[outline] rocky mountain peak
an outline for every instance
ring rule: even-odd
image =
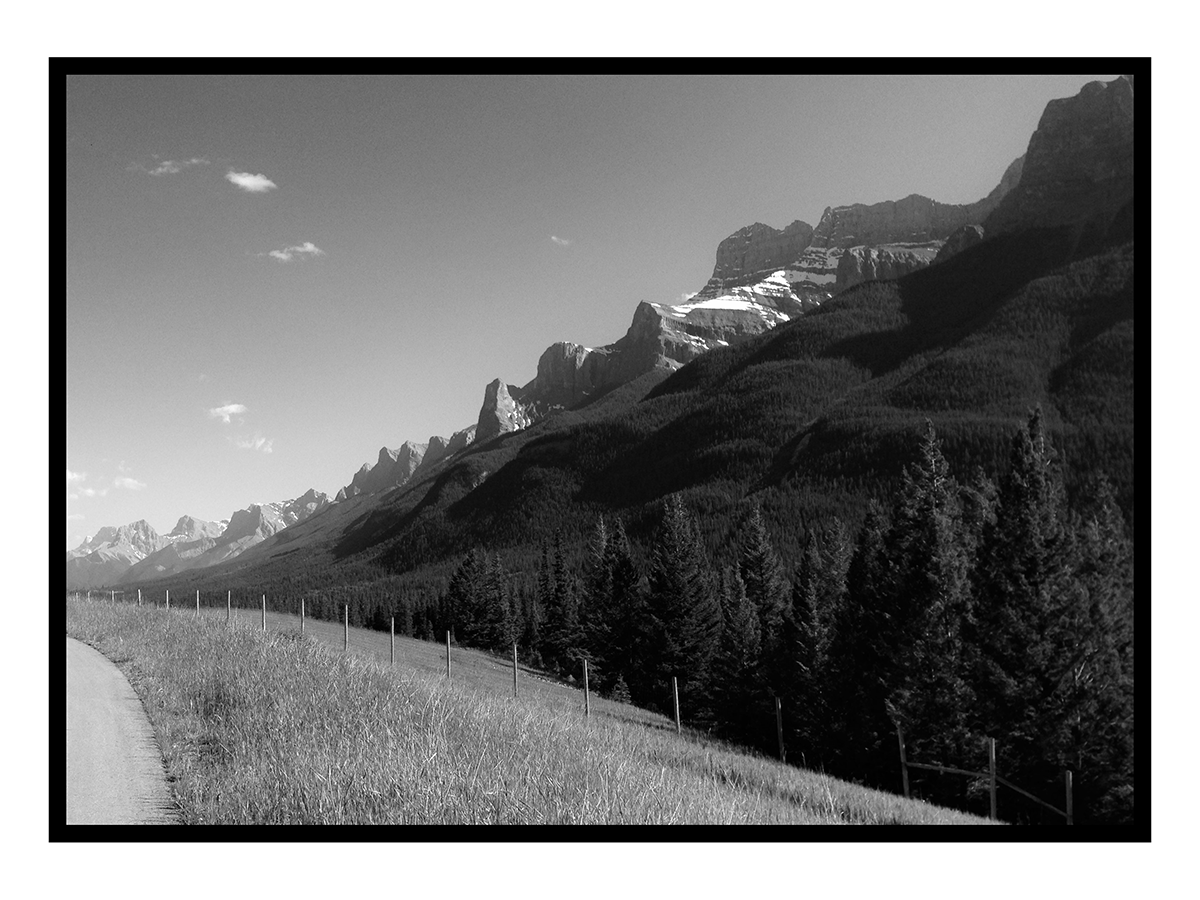
[[[1089,82],[1076,96],[1049,101],[1028,146],[1019,182],[983,223],[989,237],[1024,228],[1066,225],[1085,226],[1101,233],[1133,198],[1134,136],[1134,77],[1122,76],[1110,82]]]
[[[720,242],[717,249],[715,266],[710,280],[698,294],[703,297],[714,296],[732,288],[749,284],[795,260],[812,240],[814,228],[802,221],[796,220],[781,230],[758,222],[740,229]]]
[[[475,435],[476,441],[484,441],[504,433],[522,429],[530,424],[530,414],[518,400],[523,398],[521,390],[515,386],[505,384],[502,380],[497,378],[486,387],[484,400],[476,427]]]
[[[173,542],[190,541],[206,537],[214,538],[219,536],[227,523],[217,522],[215,523],[197,519],[189,515],[185,515],[180,517],[174,528],[166,537]]]

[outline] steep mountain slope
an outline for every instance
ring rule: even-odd
[[[539,358],[535,378],[521,387],[497,378],[487,385],[477,421],[470,433],[460,432],[450,439],[432,437],[427,444],[404,443],[397,451],[382,447],[376,464],[364,464],[334,499],[338,502],[362,493],[377,493],[407,484],[435,463],[464,449],[474,440],[482,442],[528,427],[551,413],[580,406],[653,370],[673,371],[712,349],[736,344],[811,310],[838,292],[864,281],[895,278],[930,265],[947,239],[961,229],[978,225],[1016,184],[1022,171],[1023,157],[1014,161],[988,196],[972,204],[943,204],[915,194],[901,200],[827,208],[816,228],[797,220],[780,231],[758,222],[740,229],[719,243],[712,275],[699,292],[681,304],[638,303],[626,335],[611,344],[593,349],[570,342],[553,343]],[[457,445],[433,457],[426,466],[421,456],[437,445]]]
[[[1128,74],[1109,82],[1091,82],[1078,95],[1049,102],[1029,143],[1021,178],[1015,188],[1004,197],[984,223],[986,234],[997,235],[1024,228],[1064,225],[1074,225],[1081,240],[1095,241],[1105,234],[1122,211],[1130,208],[1134,193],[1134,76]]]
[[[357,495],[376,493],[404,485],[420,473],[427,470],[438,462],[463,450],[474,441],[477,427],[473,425],[454,433],[450,438],[433,435],[424,445],[406,441],[396,451],[382,446],[375,466],[365,462],[352,479],[351,483],[340,489],[333,502],[340,502]]]
[[[839,517],[852,527],[870,499],[890,493],[927,417],[934,423],[956,474],[966,478],[975,464],[997,472],[1012,434],[1034,405],[1042,404],[1054,443],[1064,451],[1069,485],[1096,468],[1108,472],[1128,513],[1133,507],[1134,250],[1131,242],[1082,259],[1072,259],[1070,229],[1023,232],[984,242],[947,262],[898,280],[857,286],[807,315],[735,347],[714,350],[670,375],[655,372],[604,397],[603,401],[478,445],[401,490],[337,505],[209,574],[223,585],[253,584],[279,593],[385,580],[400,592],[440,590],[451,568],[472,545],[501,551],[511,568],[532,572],[540,543],[560,532],[571,552],[580,552],[598,513],[621,513],[634,540],[648,539],[661,497],[678,490],[701,516],[714,561],[726,563],[749,498],[761,504],[786,560],[795,559],[803,527]]]

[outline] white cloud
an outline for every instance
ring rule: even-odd
[[[120,488],[124,488],[132,490],[141,490],[145,488],[146,484],[129,477],[124,476],[120,476],[114,479],[114,486]]]
[[[212,418],[217,419],[221,419],[224,424],[230,424],[231,416],[244,414],[248,410],[243,404],[229,404],[225,406],[209,409],[207,414]]]
[[[262,174],[241,173],[230,170],[226,175],[226,179],[245,191],[255,193],[263,193],[278,188],[276,184]]]
[[[562,246],[570,246],[573,242],[572,240],[560,238],[554,235],[550,235],[550,240],[557,245]]]
[[[77,472],[73,472],[67,468],[66,478],[68,484],[83,481],[86,477],[86,473]]]
[[[256,450],[268,454],[273,453],[273,440],[256,435],[253,439],[236,439],[235,442],[239,448]]]
[[[67,516],[67,521],[71,521],[82,520],[86,517],[82,514],[73,514]]]
[[[150,175],[159,176],[178,173],[184,168],[196,165],[207,165],[209,160],[201,158],[192,158],[192,159],[176,161],[172,160],[166,160],[161,163],[155,168],[151,170],[146,170]]]
[[[102,497],[106,495],[108,491],[107,487],[103,489],[82,488],[77,493],[68,495],[68,499],[74,500],[83,497],[93,498],[91,497]]]
[[[261,255],[267,255],[282,262],[289,262],[298,257],[309,256],[315,257],[325,255],[323,251],[311,242],[307,241],[301,245],[284,248],[283,250],[273,250]]]

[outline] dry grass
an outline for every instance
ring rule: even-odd
[[[520,699],[511,697],[511,668],[487,655],[454,649],[454,681],[444,677],[444,647],[397,638],[397,666],[387,665],[388,635],[355,634],[350,655],[341,653],[341,626],[309,622],[303,638],[296,627],[262,633],[257,613],[228,628],[223,616],[68,600],[67,634],[96,646],[120,664],[140,693],[157,732],[186,824],[453,824],[681,824],[685,823],[896,824],[983,824],[986,820],[852,785],[737,751],[694,735],[678,736],[662,717],[609,701],[593,701],[593,718],[584,719],[580,691],[524,677]],[[381,639],[383,660],[366,641]]]

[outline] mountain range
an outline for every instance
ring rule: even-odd
[[[233,513],[230,518],[214,523],[183,515],[169,534],[160,536],[144,519],[115,529],[107,526],[67,553],[67,590],[76,590],[133,583],[213,565],[233,558],[279,531],[311,516],[330,503],[326,494],[311,490],[291,501],[255,504]]]
[[[706,515],[709,538],[716,545],[749,497],[762,505],[779,535],[796,535],[804,517],[852,516],[899,473],[906,433],[927,416],[936,422],[952,457],[963,464],[995,464],[1014,425],[1038,402],[1076,465],[1109,467],[1124,505],[1132,509],[1133,75],[1049,103],[1024,155],[1010,165],[988,196],[972,204],[944,204],[915,194],[896,201],[828,207],[815,228],[798,220],[780,230],[755,222],[719,243],[711,279],[682,304],[639,303],[624,337],[600,348],[556,342],[541,355],[534,380],[521,387],[497,378],[486,387],[476,423],[451,435],[381,449],[375,464],[364,464],[332,501],[314,490],[286,504],[255,504],[217,525],[183,518],[170,535],[159,538],[145,522],[105,529],[68,554],[68,587],[205,579],[236,584],[297,583],[305,590],[352,580],[439,584],[455,556],[478,544],[526,558],[556,529],[578,544],[597,513],[621,512],[635,535],[663,495],[682,490]]]

